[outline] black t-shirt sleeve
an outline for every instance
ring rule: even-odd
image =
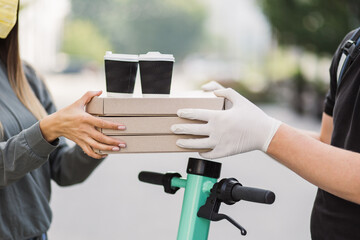
[[[324,113],[325,113],[330,116],[333,116],[333,111],[335,103],[337,88],[337,71],[342,52],[341,53],[341,48],[346,41],[349,40],[355,31],[355,30],[347,34],[340,44],[339,45],[333,57],[330,67],[329,71],[330,79],[330,88],[326,96],[324,104]]]
[[[337,87],[337,75],[336,77],[337,71],[337,64],[338,66],[337,59],[336,60],[337,56],[338,55],[342,56],[337,52],[341,52],[337,50],[332,60],[329,71],[330,79],[330,89],[329,89],[327,94],[326,95],[324,106],[324,111],[327,115],[332,116],[333,116],[333,109],[335,104],[335,100]]]
[[[330,116],[333,116],[333,110],[335,102],[333,95],[331,92],[331,87],[326,95],[324,106],[324,113],[325,113]]]

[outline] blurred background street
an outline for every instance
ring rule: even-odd
[[[295,127],[319,131],[323,100],[329,85],[328,71],[333,53],[346,33],[359,25],[360,6],[356,0],[339,1],[277,0],[221,0],[109,0],[105,1],[89,0],[23,0],[20,15],[20,39],[22,57],[29,62],[44,76],[58,109],[71,104],[89,90],[106,90],[103,63],[105,51],[128,54],[140,54],[152,51],[174,54],[176,60],[172,83],[172,91],[188,91],[198,89],[205,82],[215,80],[227,87],[232,87],[258,105],[269,115]],[[93,173],[85,183],[76,186],[61,188],[54,184],[51,204],[53,211],[53,221],[49,233],[50,240],[145,239],[175,239],[180,215],[183,190],[174,195],[165,194],[161,187],[140,183],[137,179],[138,172],[145,170],[162,172],[177,171],[184,176],[188,157],[199,157],[194,153],[173,154],[129,154],[111,155]],[[310,239],[310,216],[316,188],[263,153],[257,151],[217,160],[223,164],[222,177],[235,177],[244,185],[270,189],[276,193],[276,202],[270,206],[244,202],[229,206],[223,205],[219,211],[231,216],[247,229],[248,235],[244,239],[254,240],[265,239]],[[209,239],[240,239],[240,232],[226,221],[211,223]],[[137,94],[141,92],[138,75],[135,90]]]

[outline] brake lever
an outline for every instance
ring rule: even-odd
[[[213,212],[212,219],[210,220],[215,221],[219,221],[224,219],[227,220],[232,224],[239,229],[242,235],[245,236],[247,233],[247,231],[238,223],[233,219],[227,215],[224,214],[214,213]]]
[[[210,196],[207,199],[205,204],[199,208],[199,210],[197,214],[197,216],[203,218],[213,221],[219,221],[225,219],[227,220],[237,228],[240,230],[241,234],[245,236],[247,232],[242,226],[233,219],[230,217],[224,214],[220,213],[218,213],[222,200],[220,199],[222,199],[218,194],[217,188],[222,186],[217,183],[216,182],[210,192]],[[221,180],[220,183],[222,183]]]

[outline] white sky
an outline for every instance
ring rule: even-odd
[[[204,0],[209,4],[209,8],[211,12],[211,16],[209,20],[209,29],[219,35],[223,35],[229,45],[228,53],[230,53],[229,57],[246,60],[248,61],[250,56],[254,57],[257,59],[262,57],[265,52],[270,48],[271,36],[269,24],[254,0]]]

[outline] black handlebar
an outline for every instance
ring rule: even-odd
[[[231,195],[232,201],[239,202],[237,201],[243,200],[253,202],[268,204],[272,204],[275,200],[275,194],[268,190],[259,189],[255,188],[241,186],[241,185],[235,182],[231,190]],[[140,181],[152,184],[163,185],[167,189],[171,189],[171,178],[176,176],[177,178],[181,176],[171,173],[164,174],[160,173],[145,171],[139,173],[138,177]]]
[[[152,172],[143,171],[139,173],[138,177],[140,181],[152,184],[161,185],[164,187],[164,191],[167,193],[174,194],[180,188],[176,187],[172,187],[171,184],[172,178],[176,177],[180,178],[182,176],[178,173],[173,173],[169,172],[165,174],[158,173]]]
[[[231,194],[232,197],[234,201],[244,200],[247,201],[261,203],[268,204],[272,204],[275,200],[275,195],[272,191],[248,187],[244,187],[239,184],[236,184],[233,188]]]
[[[242,235],[246,235],[246,230],[233,219],[226,215],[218,212],[221,204],[224,203],[230,205],[242,200],[259,203],[272,204],[275,200],[275,194],[268,190],[266,190],[242,186],[235,178],[224,178],[214,184],[211,189],[204,205],[199,208],[197,214],[198,217],[214,221],[219,221],[225,219],[227,220],[240,230]],[[179,187],[172,187],[172,178],[181,178],[180,173],[171,173],[169,172],[165,174],[153,172],[143,171],[139,173],[138,178],[140,181],[152,184],[161,185],[163,186],[166,193],[175,194]],[[221,164],[217,165],[212,162],[199,159],[195,159],[196,161],[190,158],[188,165],[187,173],[218,179],[220,172],[220,168]],[[194,163],[198,171],[194,172]],[[204,171],[204,164],[207,166],[206,171]],[[213,172],[215,166],[217,171]]]
[[[161,185],[163,185],[163,178],[165,174],[158,173],[154,172],[143,171],[139,173],[138,178],[140,181],[152,184]]]

